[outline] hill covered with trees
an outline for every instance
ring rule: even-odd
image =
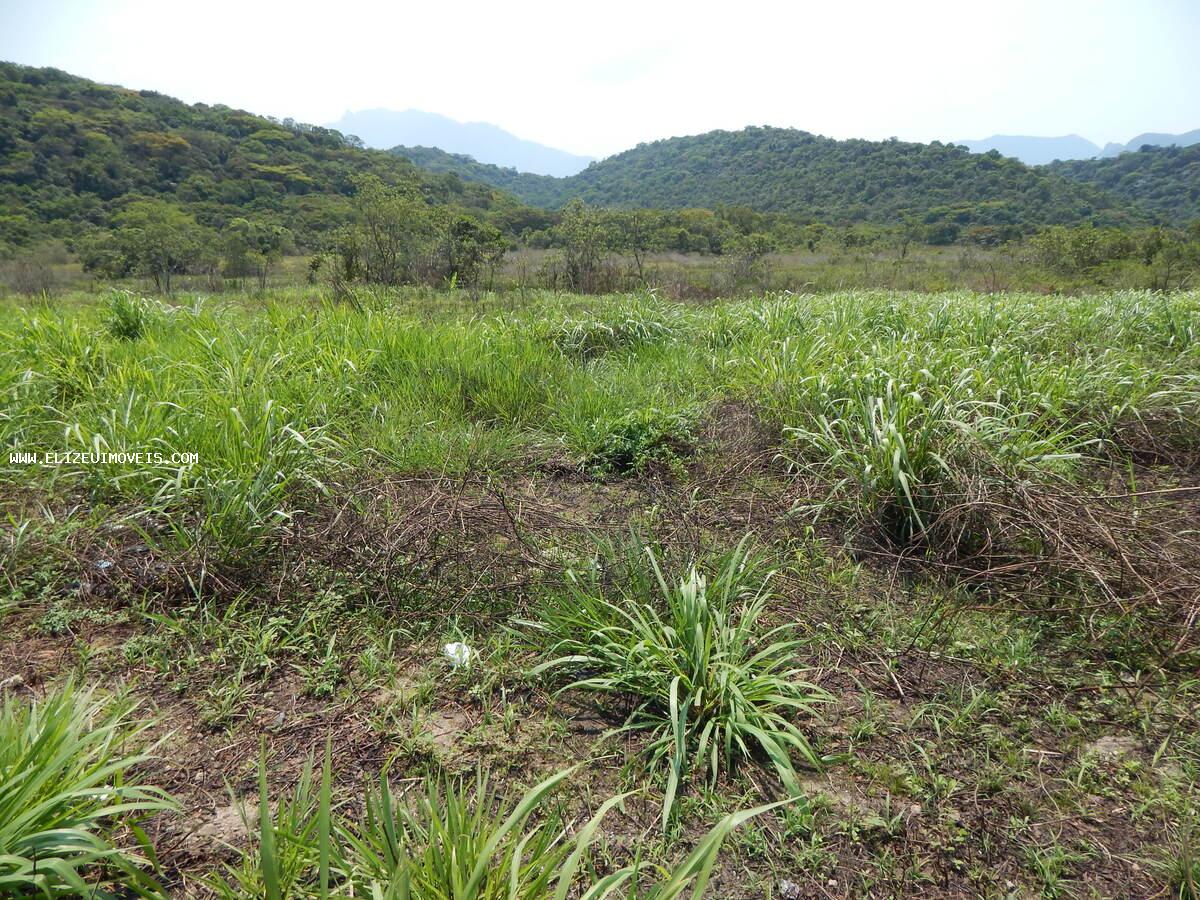
[[[336,131],[286,120],[277,121],[218,105],[188,104],[157,93],[103,85],[56,70],[0,63],[0,247],[20,248],[51,238],[74,239],[98,229],[108,229],[136,204],[167,204],[160,216],[178,215],[202,227],[221,230],[236,219],[248,217],[266,226],[286,228],[298,247],[316,247],[327,233],[352,219],[355,180],[370,175],[389,185],[411,185],[429,204],[463,210],[509,232],[543,224],[546,217],[483,184],[427,173],[391,153],[363,149]]]
[[[556,208],[574,197],[601,206],[666,208],[740,206],[833,224],[898,222],[906,220],[1028,229],[1055,224],[1119,225],[1140,223],[1146,217],[1127,203],[1095,188],[993,153],[975,155],[955,145],[910,143],[898,141],[835,140],[792,129],[753,127],[734,132],[720,131],[645,144],[595,163],[577,175],[558,179],[523,174],[426,149],[398,148],[394,151],[432,171],[447,172],[500,187],[531,204]]]
[[[1093,186],[1137,206],[1165,222],[1181,225],[1200,219],[1200,143],[1187,146],[1146,146],[1136,152],[1126,153],[1111,158],[1058,161],[1046,167],[1053,173]]]

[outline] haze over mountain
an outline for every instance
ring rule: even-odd
[[[1102,148],[1094,142],[1075,134],[1058,137],[1051,137],[997,134],[978,140],[961,140],[954,142],[976,153],[985,153],[994,149],[1006,156],[1010,156],[1032,165],[1048,164],[1057,160],[1074,160],[1115,157],[1126,152],[1136,152],[1143,146],[1177,146],[1184,147],[1200,143],[1200,129],[1180,134],[1158,133],[1142,133],[1126,143],[1109,142]]]
[[[466,154],[482,162],[542,175],[567,176],[577,173],[593,161],[592,157],[578,155],[519,138],[493,124],[482,122],[463,123],[442,115],[413,109],[398,111],[386,109],[369,109],[356,112],[347,111],[340,119],[329,126],[345,134],[359,136],[369,148],[389,149],[400,145],[437,148],[449,153]]]

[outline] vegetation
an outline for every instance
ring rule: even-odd
[[[0,891],[4,896],[81,897],[116,897],[120,888],[139,896],[158,896],[162,890],[152,876],[155,862],[151,846],[136,824],[140,818],[171,807],[166,794],[140,783],[133,770],[150,758],[133,748],[147,727],[132,717],[134,705],[126,701],[104,702],[91,690],[78,689],[70,682],[33,704],[7,695],[0,706],[0,872]]]
[[[1180,894],[1194,882],[1197,745],[1195,457],[1200,448],[1199,295],[1181,291],[1065,295],[862,292],[751,295],[708,303],[668,301],[650,292],[597,296],[354,283],[337,298],[320,285],[204,298],[180,290],[168,300],[112,291],[0,306],[2,481],[0,688],[13,734],[63,734],[52,791],[97,854],[70,862],[91,891],[275,897],[493,895],[570,896],[796,895],[842,885],[848,894]],[[155,713],[156,755],[141,753],[144,726],[96,699],[56,701],[55,683],[118,683]],[[381,227],[379,248],[357,258],[404,268],[410,232]],[[413,197],[369,184],[365,222]],[[1102,232],[1049,234],[1070,254],[1118,237]],[[0,822],[51,808],[18,789]],[[642,534],[655,554],[627,553],[607,535]],[[591,209],[572,209],[581,248],[595,235]],[[74,774],[104,770],[80,796]]]
[[[1110,158],[1056,161],[1048,167],[1050,171],[1067,178],[1094,186],[1112,196],[1123,199],[1166,223],[1182,226],[1200,219],[1200,143],[1184,147],[1174,146],[1160,147],[1148,146]]]
[[[240,276],[246,251],[270,256],[280,228],[300,247],[319,250],[326,236],[353,218],[354,177],[369,174],[389,184],[407,186],[426,202],[494,221],[506,230],[523,218],[519,205],[489,189],[450,178],[430,178],[394,155],[362,149],[336,131],[285,120],[280,122],[221,106],[189,105],[155,93],[102,85],[58,71],[1,63],[0,72],[0,218],[1,252],[55,238],[77,242],[91,254],[124,256],[123,267],[154,275],[164,264],[197,254],[221,243],[217,234],[256,245],[236,249],[228,259]],[[126,255],[131,231],[150,229],[174,235],[176,243],[159,247],[157,257],[148,260],[138,252]],[[112,242],[101,238],[111,230],[117,232]],[[96,233],[99,247],[85,239]]]
[[[1200,446],[1200,233],[1194,224],[1194,147],[1040,168],[939,144],[831,140],[781,128],[720,132],[637,147],[564,180],[529,176],[430,151],[370,152],[337,132],[90,82],[53,70],[0,64],[0,282],[0,370],[0,895],[26,897],[378,898],[808,896],[1196,896],[1200,754],[1198,461]]]
[[[1200,268],[1200,238],[1186,227],[1195,212],[1194,148],[1154,150],[1091,163],[1064,163],[1052,170],[938,144],[831,140],[785,129],[751,129],[657,142],[619,154],[566,179],[514,173],[426,149],[371,152],[333,130],[259,117],[219,106],[187,105],[151,92],[104,86],[57,71],[4,64],[0,69],[0,285],[24,295],[53,294],[84,276],[127,286],[136,281],[168,295],[182,285],[211,292],[319,280],[341,298],[356,284],[424,284],[480,290],[507,288],[603,293],[655,287],[674,297],[715,297],[774,289],[843,289],[850,286],[943,290],[955,287],[1038,290],[1188,287]],[[953,246],[965,248],[952,260],[937,250]]]
[[[804,221],[841,225],[860,222],[893,223],[906,218],[952,231],[975,226],[1024,230],[1051,224],[1137,224],[1145,215],[1097,189],[992,153],[976,155],[953,145],[857,140],[839,141],[791,129],[749,128],[736,132],[717,131],[645,144],[601,161],[568,178],[519,174],[430,150],[398,148],[395,152],[433,170],[506,189],[526,203],[558,208],[573,197],[604,207],[650,207],[667,208],[739,206],[762,212],[785,213]]]
[[[557,669],[587,673],[567,687],[634,699],[638,703],[623,729],[649,731],[653,737],[648,751],[656,765],[665,766],[667,775],[663,809],[664,826],[670,822],[677,793],[692,771],[705,771],[714,785],[722,769],[742,758],[758,754],[771,762],[785,787],[794,794],[798,789],[791,753],[798,753],[810,766],[819,766],[820,759],[792,719],[798,714],[808,715],[824,698],[818,689],[799,680],[793,663],[797,642],[786,637],[787,624],[764,632],[760,627],[772,596],[745,540],[718,565],[712,586],[695,568],[675,587],[668,585],[653,554],[647,551],[664,609],[640,595],[648,586],[646,579],[636,579],[619,601],[604,600],[594,577],[589,586],[573,571],[570,595],[544,610],[545,627],[556,640],[550,652],[564,654],[535,668],[535,674]]]
[[[481,772],[472,779],[424,778],[414,805],[394,793],[385,774],[380,777],[378,789],[368,789],[362,823],[340,818],[333,808],[328,752],[320,788],[316,789],[309,761],[292,797],[284,800],[271,818],[264,770],[260,768],[260,836],[256,852],[242,857],[240,868],[229,867],[230,882],[219,876],[211,882],[219,897],[269,897],[368,896],[396,900],[454,897],[464,900],[583,897],[602,900],[631,882],[642,881],[637,895],[651,900],[673,900],[691,889],[693,897],[702,895],[722,844],[733,829],[781,803],[735,813],[720,820],[681,864],[648,884],[656,873],[640,860],[597,878],[579,878],[604,817],[626,797],[611,797],[573,836],[549,800],[575,769],[559,771],[532,788],[507,809]]]

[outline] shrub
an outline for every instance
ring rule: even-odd
[[[545,607],[543,627],[554,639],[555,658],[534,668],[534,674],[563,669],[584,676],[564,687],[632,698],[636,707],[621,730],[649,731],[651,766],[666,766],[666,789],[663,804],[664,826],[670,821],[674,800],[681,785],[694,770],[706,770],[711,781],[737,761],[760,753],[769,759],[788,791],[798,790],[792,752],[814,767],[822,761],[791,716],[811,713],[827,696],[819,689],[802,681],[793,660],[799,642],[787,636],[789,625],[766,629],[760,623],[772,595],[767,587],[769,576],[749,553],[747,538],[721,561],[712,584],[695,567],[672,588],[664,577],[653,554],[647,551],[660,598],[648,596],[645,579],[634,579],[633,590],[608,600],[594,574],[588,579],[570,572],[567,596]]]
[[[35,703],[7,696],[0,711],[0,896],[109,897],[118,888],[144,897],[162,896],[162,890],[150,873],[155,858],[146,836],[133,825],[139,815],[172,808],[171,800],[161,790],[140,784],[130,771],[147,758],[147,754],[124,751],[149,726],[133,722],[134,706],[123,701],[109,704],[69,683]],[[118,844],[113,837],[124,825],[138,851]]]
[[[630,411],[612,418],[599,418],[590,424],[588,442],[592,445],[587,460],[588,469],[599,475],[624,474],[645,470],[651,463],[675,464],[687,453],[692,441],[695,417],[687,412],[672,412],[650,407]]]

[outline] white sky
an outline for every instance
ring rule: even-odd
[[[128,0],[0,0],[0,59],[57,67],[92,79],[314,123],[330,123],[349,108],[415,108],[499,125],[517,135],[577,153],[603,156],[652,139],[755,124],[791,126],[839,138],[970,139],[1000,133],[1056,135],[1078,133],[1102,144],[1144,132],[1200,129],[1200,0],[949,0],[701,3],[612,0],[501,3],[466,0],[294,2]]]

